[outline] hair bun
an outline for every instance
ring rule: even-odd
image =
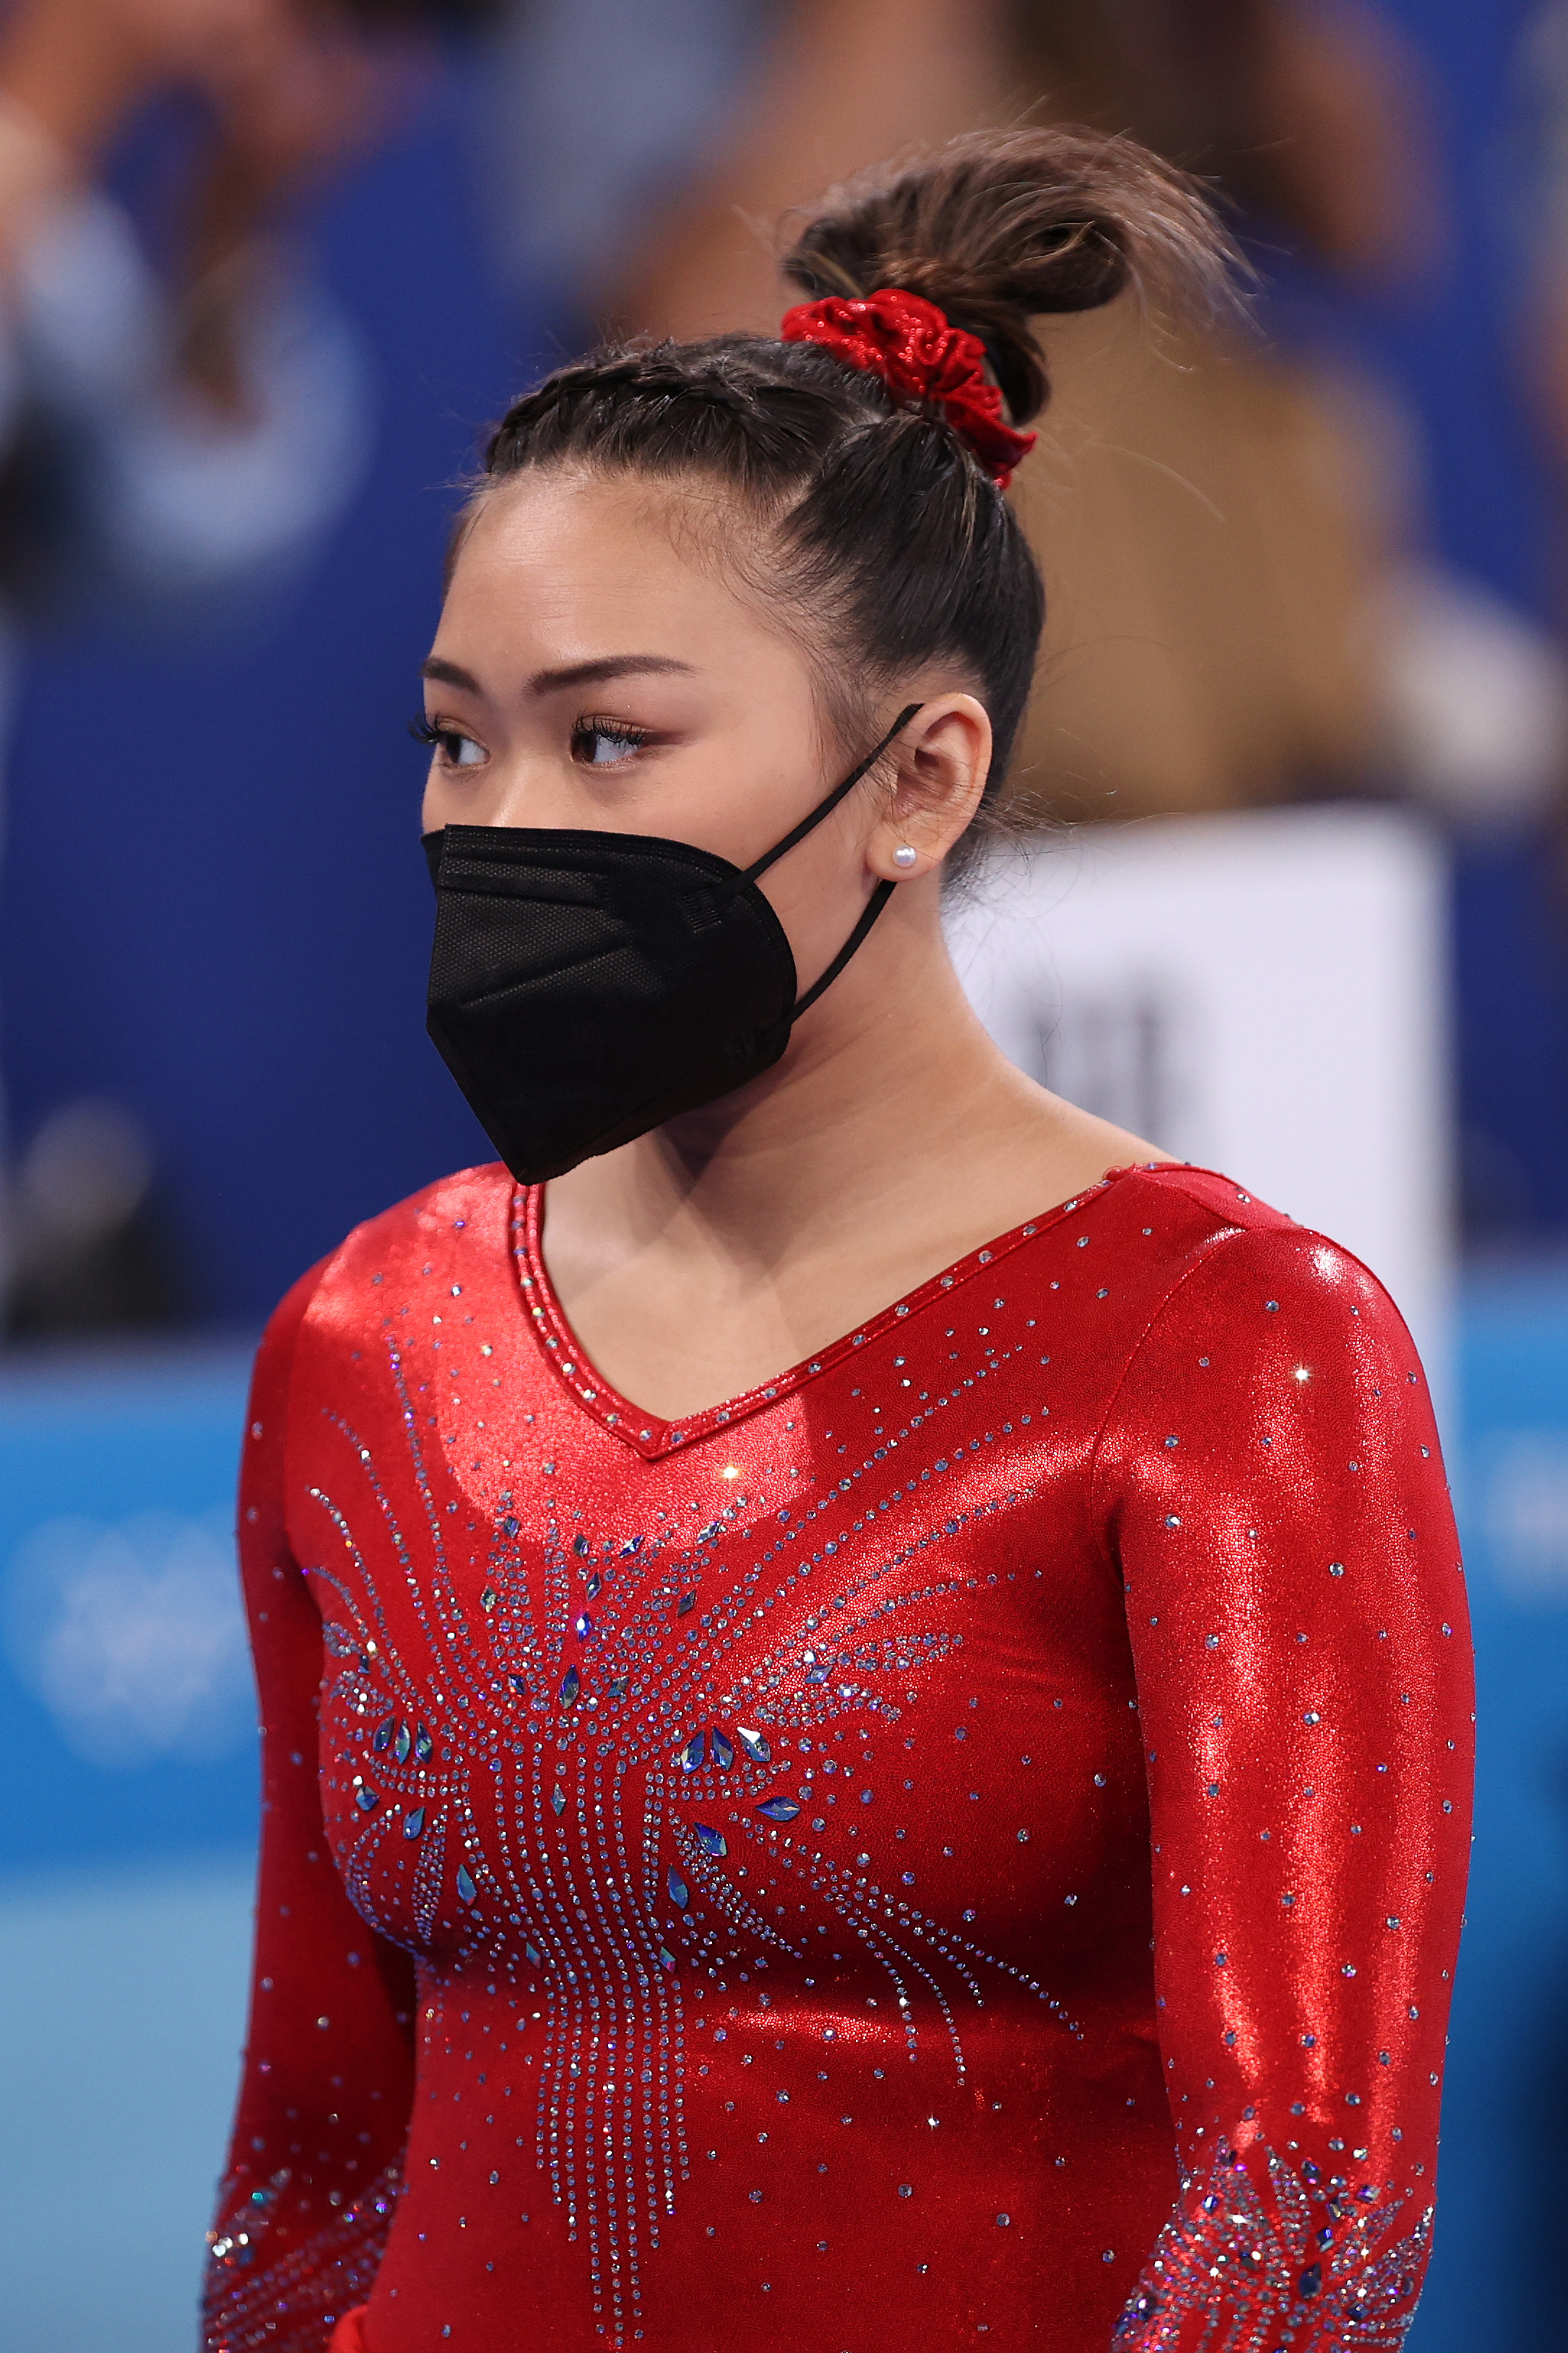
[[[1236,302],[1235,254],[1197,183],[1131,140],[1085,130],[1051,128],[965,134],[926,157],[862,174],[830,194],[783,259],[784,274],[809,296],[864,296],[881,287],[919,294],[983,341],[1014,425],[1026,424],[1044,408],[1050,394],[1046,364],[1029,324],[1035,316],[1100,308],[1134,282],[1164,306],[1213,312]]]

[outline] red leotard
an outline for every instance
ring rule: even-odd
[[[752,1394],[670,1427],[616,1397],[577,1353],[540,1260],[537,1202],[493,1167],[461,1174],[358,1230],[279,1310],[258,1359],[242,1499],[243,1557],[265,1719],[265,1826],[249,2054],[208,2279],[208,2347],[318,2353],[353,2306],[370,2353],[560,2353],[639,2343],[649,2353],[909,2353],[916,2345],[1083,2353],[1397,2347],[1420,2283],[1432,2202],[1439,2077],[1467,1859],[1470,1695],[1464,1585],[1426,1388],[1401,1319],[1358,1262],[1211,1173],[1129,1169],[966,1258],[826,1351]]]

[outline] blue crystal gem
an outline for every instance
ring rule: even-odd
[[[390,1746],[395,1727],[395,1718],[389,1717],[376,1728],[372,1746],[376,1752],[384,1752]]]
[[[362,1783],[357,1788],[355,1794],[355,1802],[359,1809],[367,1813],[374,1810],[379,1802],[379,1793],[368,1785]]]
[[[503,1518],[500,1523],[502,1533],[509,1537],[515,1537],[519,1532],[519,1524],[516,1518],[509,1515]]]
[[[639,1553],[645,1542],[645,1537],[639,1535],[623,1543],[620,1548],[621,1557],[632,1556]]]
[[[737,1725],[736,1736],[746,1757],[752,1761],[766,1763],[771,1761],[771,1746],[765,1736],[759,1731]]]
[[[598,1571],[595,1569],[586,1578],[586,1593],[590,1599],[595,1599],[602,1588],[603,1580]]]
[[[530,1942],[525,1940],[524,1947],[525,1955],[531,1963],[537,1967],[542,1965],[542,1957],[539,1950]]]
[[[1113,2342],[1120,2343],[1160,2310],[1159,2298],[1147,2291],[1140,2291],[1134,2295],[1118,2320],[1113,2334]]]
[[[527,1686],[525,1677],[515,1673],[508,1676],[507,1681],[511,1690],[518,1694],[525,1694]]]
[[[801,1810],[799,1805],[786,1797],[779,1796],[762,1802],[756,1810],[773,1821],[783,1822],[795,1819]]]
[[[661,1945],[659,1948],[659,1957],[662,1964],[667,1969],[673,1970],[677,1966],[676,1958],[667,1947]]]
[[[587,1641],[592,1638],[594,1631],[594,1624],[592,1619],[585,1611],[579,1614],[574,1621],[575,1633],[580,1640]]]
[[[1300,2275],[1297,2284],[1298,2295],[1304,2299],[1314,2297],[1320,2293],[1322,2283],[1321,2264],[1315,2262],[1304,2269]]]
[[[827,1682],[831,1671],[829,1662],[817,1661],[814,1652],[808,1651],[804,1654],[806,1667],[805,1681],[809,1683],[819,1684]]]
[[[700,1844],[707,1854],[713,1857],[723,1857],[727,1855],[727,1846],[722,1832],[711,1826],[696,1820],[691,1826]]]
[[[626,1674],[621,1673],[611,1677],[607,1688],[610,1698],[616,1700],[624,1699],[626,1694],[628,1679]]]
[[[581,1678],[578,1669],[574,1665],[568,1669],[562,1682],[560,1694],[562,1704],[568,1708],[575,1704],[581,1690]]]
[[[735,1752],[732,1744],[721,1730],[714,1726],[710,1736],[711,1755],[714,1765],[723,1770],[733,1765]]]
[[[580,1557],[585,1557],[591,1550],[589,1540],[580,1533],[574,1540],[574,1552]]]
[[[689,1889],[673,1864],[668,1867],[667,1877],[668,1891],[672,1901],[679,1907],[684,1907],[689,1903]]]
[[[425,1810],[422,1806],[416,1809],[406,1816],[404,1825],[404,1834],[406,1839],[415,1840],[421,1836],[425,1826]]]
[[[688,1593],[679,1597],[677,1605],[677,1615],[689,1614],[695,1605],[696,1597],[694,1593]]]
[[[558,1819],[565,1810],[566,1799],[558,1782],[552,1789],[551,1802],[552,1810]]]
[[[700,1728],[679,1753],[679,1761],[682,1770],[688,1772],[700,1768],[704,1760],[705,1733]]]
[[[456,1875],[456,1887],[460,1900],[466,1904],[472,1904],[478,1895],[476,1883],[466,1866],[458,1865]]]
[[[412,1746],[412,1734],[406,1721],[399,1722],[393,1747],[393,1752],[397,1762],[402,1763],[407,1760]]]
[[[422,1724],[416,1728],[413,1746],[415,1759],[420,1763],[427,1762],[433,1752],[433,1739],[427,1728]]]

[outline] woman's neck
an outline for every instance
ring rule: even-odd
[[[1006,1062],[971,1011],[938,933],[910,920],[888,923],[807,1018],[781,1064],[738,1095],[574,1170],[548,1187],[544,1248],[552,1282],[584,1351],[612,1388],[663,1419],[689,1413],[752,1387],[820,1348],[970,1249],[1084,1188],[1118,1162],[1159,1156],[1153,1148],[1053,1098]]]

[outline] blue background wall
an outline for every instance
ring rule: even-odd
[[[457,85],[434,95],[395,148],[380,155],[331,208],[322,240],[328,279],[370,347],[381,397],[366,483],[312,576],[264,621],[240,612],[193,644],[88,628],[38,651],[25,689],[0,887],[0,1004],[12,1120],[19,1137],[72,1096],[101,1092],[131,1105],[152,1133],[165,1174],[165,1217],[181,1241],[198,1316],[255,1321],[351,1225],[449,1167],[491,1154],[423,1034],[432,894],[417,839],[423,757],[405,732],[436,619],[446,534],[482,427],[526,375],[525,320],[507,317],[482,268],[461,164],[465,108]]]

